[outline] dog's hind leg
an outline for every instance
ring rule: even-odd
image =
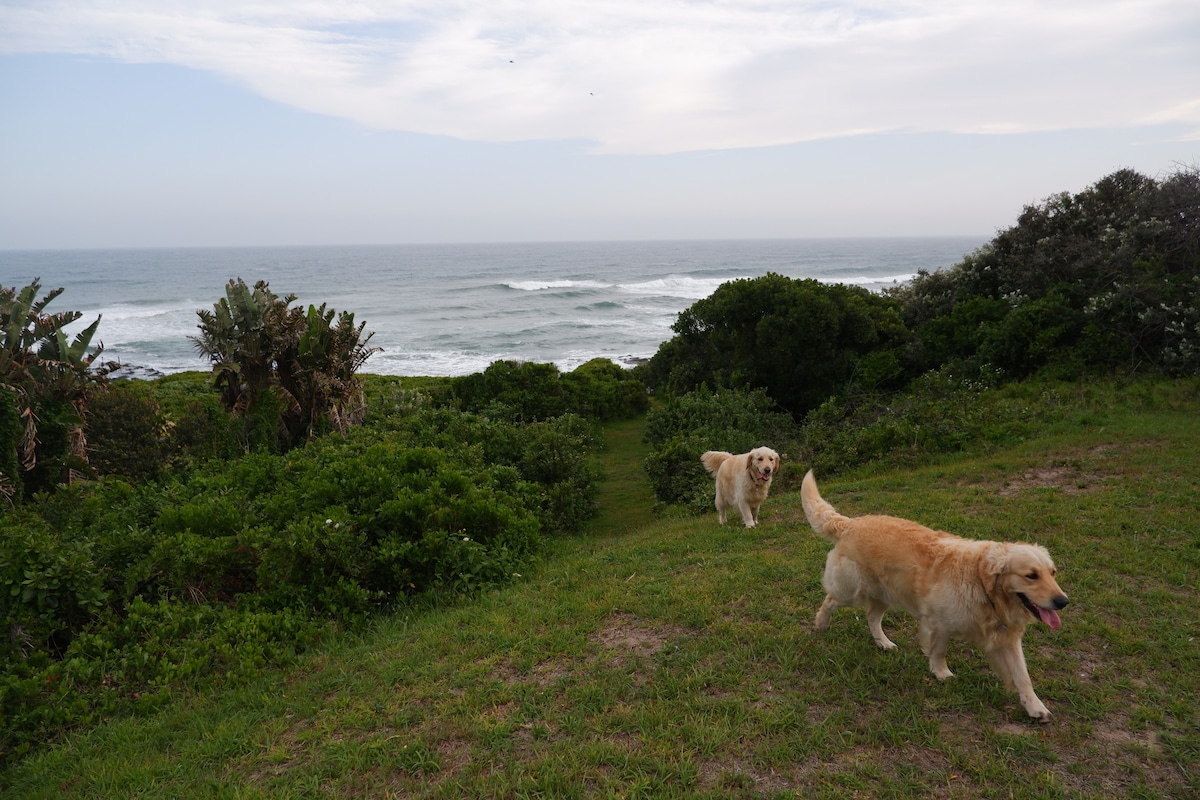
[[[828,628],[833,612],[842,605],[842,604],[831,595],[827,595],[821,607],[816,614],[814,621],[815,628],[822,631]]]
[[[866,607],[866,613],[869,629],[875,642],[882,648],[888,650],[897,649],[897,645],[886,636],[882,629],[882,618],[888,609],[887,605],[876,600],[868,600]]]

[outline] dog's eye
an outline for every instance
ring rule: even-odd
[[[1029,580],[1037,580],[1040,574],[1035,570],[1030,573],[1026,576]]]

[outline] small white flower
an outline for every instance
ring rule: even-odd
[[[333,520],[331,519],[326,519],[325,524],[332,524]]]
[[[467,537],[463,537],[463,541],[465,542],[469,542],[471,538]]]

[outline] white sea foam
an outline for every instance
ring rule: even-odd
[[[702,299],[709,296],[721,285],[727,282],[748,276],[724,278],[695,278],[678,275],[671,275],[666,277],[638,283],[621,283],[617,288],[624,292],[632,294],[662,297],[672,297],[695,300]]]
[[[607,289],[612,285],[589,280],[550,280],[546,281],[532,280],[525,281],[508,281],[503,284],[513,289],[533,292],[551,289]]]

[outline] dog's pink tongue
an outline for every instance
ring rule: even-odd
[[[1038,617],[1053,630],[1058,630],[1061,626],[1061,620],[1057,612],[1037,607]]]

